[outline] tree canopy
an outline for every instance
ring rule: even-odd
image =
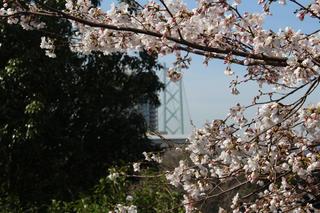
[[[111,165],[119,165],[142,158],[142,151],[150,150],[150,143],[146,135],[146,125],[142,116],[134,109],[143,100],[147,100],[155,105],[159,104],[157,94],[163,86],[159,81],[156,72],[160,67],[155,57],[142,52],[134,54],[116,53],[107,56],[96,52],[86,55],[75,53],[68,48],[68,41],[73,30],[70,24],[65,21],[57,20],[49,23],[45,30],[31,31],[25,31],[19,26],[1,23],[0,46],[0,150],[0,183],[1,197],[17,199],[25,206],[36,202],[40,206],[49,202],[53,199],[70,200],[78,198],[81,193],[86,193],[96,184],[99,179],[107,174],[107,168]],[[44,50],[40,48],[40,42],[43,37],[48,36],[60,42],[55,47],[56,58],[52,59],[46,56]],[[3,205],[15,205],[12,201],[4,201],[0,199]]]

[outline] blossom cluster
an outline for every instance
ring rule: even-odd
[[[234,7],[226,1],[212,1],[202,0],[198,2],[198,7],[191,10],[181,1],[163,1],[163,5],[152,0],[137,12],[130,11],[128,5],[123,3],[112,7],[106,14],[98,8],[91,8],[89,0],[84,0],[67,7],[70,13],[90,20],[123,28],[138,29],[143,33],[133,32],[129,30],[120,31],[106,28],[94,28],[90,26],[73,22],[79,30],[77,43],[71,45],[75,51],[87,53],[97,50],[107,54],[116,51],[139,50],[143,48],[149,52],[163,55],[180,52],[186,45],[191,51],[200,49],[207,58],[215,58],[210,54],[216,50],[221,53],[226,63],[231,63],[235,60],[244,65],[251,65],[248,70],[247,79],[257,78],[262,82],[270,83],[277,82],[287,86],[293,86],[301,82],[307,82],[319,74],[319,65],[314,59],[319,57],[319,34],[307,35],[288,27],[276,33],[262,28],[266,14],[246,13],[240,17]],[[281,66],[253,66],[262,64],[273,65],[276,58]],[[181,77],[170,73],[175,80]],[[228,51],[235,51],[231,56]],[[239,93],[234,89],[234,94]],[[230,69],[228,73],[233,73]]]
[[[214,52],[221,53],[227,64],[236,61],[244,65],[250,65],[247,78],[258,78],[268,83],[276,82],[289,86],[293,86],[300,82],[307,82],[319,74],[319,65],[314,59],[319,57],[319,34],[307,35],[288,27],[276,33],[262,28],[266,14],[260,13],[246,13],[242,16],[238,16],[236,8],[231,5],[240,4],[240,1],[232,2],[217,0],[210,1],[204,0],[198,1],[198,7],[191,10],[181,1],[163,1],[159,3],[151,1],[138,11],[132,12],[127,4],[122,3],[117,6],[113,5],[109,11],[105,13],[101,9],[90,7],[90,0],[81,0],[75,4],[69,0],[66,5],[69,13],[79,17],[85,17],[92,22],[115,26],[121,30],[105,28],[96,28],[74,21],[74,26],[78,28],[77,41],[71,47],[76,51],[86,53],[93,51],[101,51],[107,54],[116,51],[123,51],[144,49],[151,53],[163,55],[174,53],[178,54],[186,45],[191,51],[200,49],[207,58],[215,58],[210,53]],[[271,65],[277,64],[274,61],[279,65],[271,69],[270,66],[253,66],[262,64]],[[233,73],[229,69],[227,73]],[[232,55],[227,53],[232,51]],[[130,30],[137,29],[138,31]]]
[[[45,49],[45,53],[48,57],[55,58],[56,56],[56,54],[54,52],[55,48],[54,43],[50,38],[42,37],[41,38],[41,42],[40,47],[43,49]]]
[[[127,206],[121,204],[117,204],[114,211],[113,212],[111,211],[108,213],[137,213],[137,207],[133,205]]]
[[[46,27],[46,24],[38,19],[27,15],[23,13],[26,11],[26,8],[23,8],[21,5],[9,0],[3,0],[2,8],[0,8],[0,17],[3,16],[7,17],[7,22],[10,24],[19,24],[21,25],[23,29],[27,30],[42,29]],[[26,5],[27,9],[31,12],[35,12],[39,10],[38,9],[37,7],[34,3],[30,2],[32,3]],[[19,16],[14,15],[19,13]]]
[[[7,17],[8,23],[19,23],[26,29],[41,28],[46,25],[34,18],[37,14],[69,18],[77,32],[74,35],[76,39],[71,39],[71,48],[76,52],[89,53],[93,51],[100,51],[106,54],[118,51],[139,50],[144,49],[151,53],[162,55],[174,53],[179,56],[182,50],[204,55],[205,61],[211,58],[219,58],[224,59],[226,63],[236,63],[249,66],[247,79],[257,79],[261,82],[272,83],[276,82],[288,86],[293,86],[300,82],[308,82],[319,74],[319,64],[317,60],[319,56],[319,33],[305,34],[299,31],[295,31],[289,27],[275,32],[263,28],[265,17],[268,13],[271,1],[258,0],[259,4],[264,5],[265,13],[248,13],[240,14],[237,8],[241,6],[241,1],[213,0],[199,0],[196,8],[190,9],[180,0],[171,0],[151,1],[133,11],[127,3],[114,4],[109,11],[105,12],[98,8],[92,6],[90,0],[67,0],[65,5],[66,10],[60,13],[48,10],[34,3],[29,3],[26,8],[18,4],[5,2],[3,7],[0,11],[0,16]],[[314,17],[320,14],[318,0],[311,4],[301,8],[299,12]],[[279,0],[279,4],[286,4],[285,0]],[[233,73],[229,68],[228,74]]]
[[[255,122],[246,127],[242,133],[238,133],[234,125],[228,125],[225,121],[216,120],[202,129],[196,130],[190,139],[190,143],[186,148],[192,162],[182,161],[175,170],[167,175],[167,179],[175,186],[182,186],[187,193],[186,200],[200,201],[216,194],[224,193],[223,189],[216,190],[218,186],[235,178],[246,178],[235,188],[240,188],[249,184],[255,185],[258,193],[240,196],[236,195],[232,202],[233,212],[241,212],[240,209],[246,209],[246,212],[283,212],[300,209],[308,210],[313,209],[312,203],[317,201],[315,195],[319,194],[320,168],[320,158],[319,154],[320,136],[319,130],[320,120],[320,104],[303,109],[292,116],[286,117],[291,108],[274,102],[259,107]],[[257,194],[260,198],[255,200],[251,197]]]

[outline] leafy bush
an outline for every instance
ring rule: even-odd
[[[84,196],[75,201],[69,202],[65,202],[54,200],[53,201],[49,209],[50,212],[76,212],[80,213],[91,212],[105,212],[107,213],[114,210],[117,204],[128,205],[126,206],[135,205],[139,213],[159,213],[184,212],[184,208],[181,204],[182,195],[177,191],[172,190],[171,186],[167,182],[164,176],[158,174],[153,171],[144,172],[141,176],[142,178],[137,178],[127,174],[128,170],[124,167],[121,168],[116,170],[112,169],[110,170],[110,174],[118,174],[115,179],[111,178],[110,175],[100,179],[99,184],[94,189],[93,193],[89,196]]]

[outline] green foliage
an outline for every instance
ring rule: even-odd
[[[138,212],[146,213],[157,212],[168,212],[166,213],[174,212],[178,213],[180,212],[184,212],[184,208],[181,203],[182,199],[181,195],[178,191],[174,191],[171,186],[169,186],[164,176],[155,178],[149,178],[145,180],[140,182],[138,185],[134,186],[133,195],[134,200],[133,202],[138,208]]]
[[[133,205],[137,206],[138,212],[147,213],[159,213],[184,212],[184,208],[181,204],[182,194],[176,191],[173,191],[166,181],[164,176],[160,176],[152,177],[156,173],[150,171],[143,173],[144,178],[133,178],[127,175],[127,169],[123,167],[117,170],[113,169],[109,171],[113,173],[116,172],[120,174],[118,178],[112,180],[106,176],[100,180],[93,193],[89,196],[85,196],[73,202],[63,202],[55,200],[54,199],[49,209],[50,212],[74,212],[83,213],[88,212],[93,213],[108,212],[113,210],[117,204],[128,205],[126,206]],[[132,196],[132,200],[128,200],[128,196]]]
[[[44,105],[39,101],[33,100],[35,101],[31,101],[31,103],[26,106],[25,109],[25,114],[28,114],[33,115],[37,114],[42,111],[42,110],[44,107]]]
[[[45,211],[48,203],[53,199],[66,201],[77,200],[81,194],[89,193],[98,180],[105,175],[105,171],[110,165],[121,164],[139,159],[143,151],[150,149],[149,141],[146,136],[146,126],[141,115],[133,109],[143,98],[155,104],[159,104],[157,93],[162,87],[155,73],[160,67],[155,57],[142,53],[131,56],[119,53],[108,56],[96,53],[86,56],[79,55],[70,51],[66,42],[72,29],[70,25],[60,20],[51,20],[48,29],[52,34],[48,35],[46,31],[25,31],[16,26],[0,25],[0,97],[0,209],[10,209],[14,212],[21,212],[32,207],[37,211]],[[58,42],[56,48],[57,58],[52,59],[45,56],[44,51],[39,45],[42,36],[49,36]]]

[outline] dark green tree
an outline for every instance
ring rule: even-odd
[[[160,67],[155,58],[145,53],[138,53],[134,56],[120,53],[107,56],[97,53],[86,56],[76,54],[70,51],[66,42],[72,28],[62,20],[49,22],[48,30],[49,34],[45,31],[25,31],[16,26],[11,26],[1,23],[0,29],[0,96],[0,190],[2,201],[1,205],[14,205],[10,199],[17,200],[24,206],[36,204],[40,206],[47,203],[52,199],[69,200],[76,199],[80,193],[86,193],[106,172],[109,165],[136,160],[141,156],[142,151],[150,148],[146,135],[146,126],[142,116],[134,109],[141,99],[148,100],[152,103],[159,104],[157,93],[162,87],[155,73]],[[49,36],[57,41],[56,53],[57,57],[53,59],[45,56],[44,51],[38,46],[42,36]]]

